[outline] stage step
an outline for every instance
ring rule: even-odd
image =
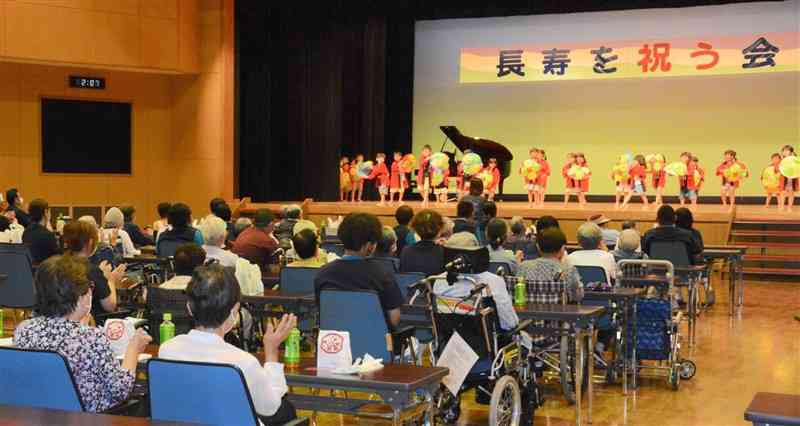
[[[753,262],[800,262],[800,255],[772,255],[750,254],[745,254],[743,260],[746,262],[750,261]]]
[[[733,244],[747,247],[751,249],[800,249],[800,242],[773,242],[751,241],[735,241]]]
[[[746,275],[767,275],[793,277],[800,277],[800,269],[776,268],[748,267],[743,267],[742,272]]]
[[[734,230],[729,234],[733,237],[775,237],[796,238],[800,238],[800,231],[790,230]]]

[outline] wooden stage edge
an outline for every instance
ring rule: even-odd
[[[529,208],[526,202],[502,202],[497,203],[499,217],[508,218],[519,216],[529,219],[535,219],[549,214],[561,220],[585,220],[592,215],[601,213],[616,221],[634,220],[645,222],[654,222],[657,208],[651,204],[647,210],[643,210],[641,204],[631,204],[627,210],[615,210],[612,203],[589,203],[582,209],[572,202],[566,207],[560,202],[547,202],[543,208]],[[783,221],[800,223],[800,207],[796,207],[794,212],[779,212],[774,206],[768,209],[758,205],[737,205],[733,212],[718,204],[701,205],[693,212],[697,223],[730,223],[737,220],[758,221]],[[305,202],[297,201],[288,201],[261,203],[247,203],[241,206],[240,212],[246,215],[254,213],[256,209],[265,208],[278,211],[287,204],[295,204],[302,205],[306,216],[335,216],[344,215],[354,212],[369,212],[381,217],[394,215],[397,205],[378,206],[375,201],[365,201],[361,203],[326,202],[315,202],[307,199]],[[446,207],[431,203],[428,208],[435,210],[444,215],[454,217],[456,202],[450,202]],[[412,201],[405,204],[417,211],[423,209],[420,201]],[[680,206],[676,204],[671,204],[676,208]]]

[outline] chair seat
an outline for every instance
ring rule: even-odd
[[[467,376],[467,380],[481,379],[490,374],[493,360],[489,358],[482,358],[477,361],[470,371]]]

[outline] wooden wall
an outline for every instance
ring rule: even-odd
[[[232,0],[0,0],[0,169],[0,189],[17,186],[27,201],[40,197],[47,199],[51,205],[102,206],[133,204],[138,210],[138,223],[153,222],[157,202],[178,200],[190,203],[196,216],[207,214],[208,199],[218,196],[233,197],[233,55]],[[133,170],[130,176],[42,174],[41,170],[40,101],[42,97],[124,101],[133,103]],[[67,76],[75,73],[106,77],[108,88],[104,91],[68,89]]]

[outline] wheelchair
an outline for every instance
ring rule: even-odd
[[[451,337],[457,332],[478,355],[478,360],[467,375],[457,395],[453,394],[443,385],[435,398],[437,418],[445,424],[455,424],[460,414],[460,395],[474,388],[476,402],[489,405],[489,425],[515,426],[522,424],[531,424],[535,410],[543,403],[527,349],[522,343],[522,330],[530,326],[530,321],[521,322],[515,329],[508,331],[501,330],[493,298],[484,289],[484,285],[467,276],[451,274],[450,281],[457,279],[470,281],[474,287],[470,295],[462,298],[438,296],[433,291],[430,283],[426,284],[425,292],[429,302],[434,335],[433,350],[438,359]],[[477,267],[478,271],[488,269],[488,252],[483,248],[475,251],[480,259],[485,252],[486,257],[485,268]],[[474,263],[467,261],[466,273],[475,273]],[[453,255],[454,249],[445,249],[445,259]]]
[[[673,390],[679,390],[680,380],[689,380],[696,374],[696,366],[693,361],[681,357],[681,336],[679,330],[682,314],[677,308],[676,293],[674,286],[674,268],[671,262],[656,260],[621,260],[618,265],[618,284],[627,287],[643,287],[648,289],[648,296],[637,301],[636,306],[635,338],[633,324],[629,324],[626,333],[628,338],[635,342],[627,356],[631,361],[635,360],[633,367],[637,373],[641,369],[650,369],[666,373],[668,383]],[[645,364],[640,361],[655,361],[655,364]]]

